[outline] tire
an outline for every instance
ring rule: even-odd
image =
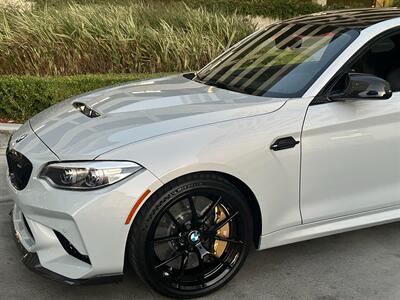
[[[232,184],[221,176],[210,173],[197,173],[184,176],[167,184],[151,196],[144,204],[135,218],[130,231],[127,243],[127,255],[130,263],[140,278],[162,295],[177,298],[191,298],[203,296],[211,293],[220,288],[230,281],[242,266],[248,254],[252,240],[252,220],[250,210],[242,193]]]

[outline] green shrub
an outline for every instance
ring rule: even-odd
[[[71,76],[49,77],[23,76],[0,76],[0,118],[8,119],[23,122],[48,107],[60,101],[79,94],[102,87],[129,81],[154,77],[164,76],[167,74],[125,74],[121,75],[111,74],[102,74],[98,75],[83,75]]]
[[[60,8],[45,8],[22,12],[6,10],[0,13],[0,74],[39,75],[65,75],[99,73],[137,73],[176,72],[199,69],[222,51],[255,30],[255,25],[246,17],[233,15],[227,16],[202,9],[192,9],[181,3],[167,6],[163,8],[138,3],[133,5],[124,7],[107,5],[72,5]]]

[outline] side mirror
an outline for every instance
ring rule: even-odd
[[[392,95],[392,90],[390,84],[385,80],[373,75],[360,73],[348,73],[344,85],[344,90],[332,92],[329,98],[334,101],[359,100],[384,100],[389,99]]]

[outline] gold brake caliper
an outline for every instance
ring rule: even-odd
[[[220,257],[224,252],[227,246],[227,242],[218,240],[215,240],[213,254],[218,257]],[[215,224],[217,224],[222,221],[226,219],[226,215],[223,209],[218,205],[215,209]],[[217,231],[217,235],[221,237],[229,238],[230,232],[230,226],[229,222],[226,224]]]

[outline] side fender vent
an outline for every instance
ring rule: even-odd
[[[74,101],[73,106],[86,116],[90,118],[95,118],[100,116],[100,113],[99,113],[84,103],[80,102],[75,102]]]

